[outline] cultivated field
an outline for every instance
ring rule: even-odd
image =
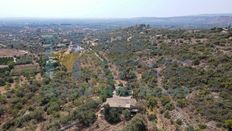
[[[11,57],[18,56],[22,56],[26,54],[28,54],[28,52],[23,50],[11,49],[0,49],[0,57]]]

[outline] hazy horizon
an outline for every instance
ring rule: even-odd
[[[112,18],[106,17],[98,17],[100,18],[96,17],[97,18],[91,17],[85,17],[87,18],[83,17],[82,18],[80,17],[0,17],[0,19],[7,19],[11,20],[10,19],[14,20],[14,19],[16,20],[33,19],[31,20],[36,19],[47,19],[54,20],[59,19],[63,20],[61,19],[67,20],[65,19],[69,20],[67,19],[74,20],[99,20],[110,19],[108,20],[112,19],[113,20],[128,19],[145,18],[171,18],[186,17],[203,16],[232,16],[232,13],[213,13],[211,14],[191,14],[187,15],[171,16],[162,16],[164,17],[160,16],[159,17],[153,16],[149,16],[143,17],[145,16],[135,17],[110,17]]]
[[[192,15],[211,14],[228,14],[232,13],[232,7],[231,9],[232,1],[230,0],[222,0],[218,1],[206,0],[196,0],[192,1],[180,0],[127,0],[122,1],[116,0],[55,0],[0,0],[0,18],[78,18],[82,19],[89,18],[125,18],[148,17],[163,17],[186,16]]]

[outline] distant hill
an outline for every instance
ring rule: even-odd
[[[223,27],[228,26],[232,24],[232,14],[209,14],[207,15],[183,16],[175,17],[143,17],[133,18],[111,19],[49,19],[27,18],[16,18],[0,19],[0,25],[31,25],[29,24],[38,25],[43,25],[56,24],[64,26],[68,26],[77,25],[90,27],[97,28],[112,28],[125,27],[134,25],[139,24],[148,24],[155,27],[166,28],[211,28],[216,26],[217,27]]]
[[[139,23],[143,23],[148,24],[155,26],[168,27],[173,27],[192,28],[209,28],[217,26],[217,27],[221,27],[228,26],[232,24],[232,15],[200,15],[196,16],[187,16],[177,17],[159,18],[138,18],[132,19]]]

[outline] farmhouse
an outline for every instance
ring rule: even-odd
[[[128,109],[132,112],[136,113],[138,112],[137,103],[136,99],[131,98],[131,96],[129,97],[124,97],[114,96],[111,98],[107,98],[106,102],[102,105],[102,109],[100,110],[103,110],[105,105],[109,105],[109,107],[114,108],[119,108]]]
[[[137,101],[134,99],[130,97],[114,97],[110,98],[107,98],[106,103],[107,104],[111,107],[125,108],[130,109],[135,108],[136,106]]]

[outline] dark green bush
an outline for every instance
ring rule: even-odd
[[[122,130],[123,131],[146,131],[147,129],[144,118],[141,114],[138,114],[133,118],[132,119],[129,123],[129,124],[125,126]]]
[[[121,116],[121,109],[115,108],[110,108],[109,105],[105,105],[104,110],[104,116],[107,121],[111,123],[117,123],[121,121],[120,114]]]

